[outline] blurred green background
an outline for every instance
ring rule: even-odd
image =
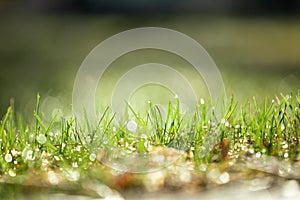
[[[155,1],[150,8],[148,4],[138,4],[134,7],[115,1],[117,6],[106,1],[96,4],[79,1],[75,4],[70,1],[62,1],[63,4],[40,0],[32,1],[0,1],[0,114],[3,115],[13,96],[17,109],[22,112],[31,115],[35,104],[36,93],[39,92],[44,100],[45,109],[50,109],[48,105],[53,104],[53,107],[65,107],[72,103],[71,97],[74,79],[82,61],[95,46],[105,39],[124,30],[146,26],[152,26],[170,28],[184,33],[198,41],[208,52],[217,65],[223,77],[228,96],[233,95],[239,101],[244,101],[248,98],[254,96],[261,100],[266,97],[272,98],[281,93],[286,94],[292,92],[296,93],[300,85],[300,18],[298,14],[299,7],[284,7],[285,4],[271,7],[255,6],[241,4],[238,6],[231,1],[219,1],[225,3],[231,2],[227,7],[215,6],[211,4],[206,5],[191,4],[177,3],[177,7],[168,7],[170,1],[161,1],[166,4],[153,6]],[[174,64],[186,68],[181,62],[169,55],[157,56],[160,52],[151,52],[146,56],[147,51],[144,55],[136,55],[146,61],[162,62],[170,65]],[[120,58],[119,67],[135,65],[137,57],[128,55],[128,58]],[[299,1],[290,1],[296,3]]]

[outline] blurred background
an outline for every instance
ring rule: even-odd
[[[266,97],[271,99],[275,95],[296,93],[300,85],[300,0],[246,0],[242,1],[234,0],[138,0],[0,0],[0,114],[3,115],[13,96],[17,109],[30,117],[34,108],[37,91],[43,96],[42,109],[51,111],[55,109],[65,109],[72,101],[71,97],[74,79],[82,61],[95,46],[105,39],[119,32],[133,28],[147,26],[153,26],[169,28],[182,32],[195,39],[206,49],[217,65],[223,77],[228,96],[233,95],[237,101],[243,101],[254,96],[260,100]],[[113,64],[120,67],[133,66],[140,64],[137,60],[164,63],[170,65],[177,65],[182,68],[186,68],[186,63],[170,54],[154,51],[145,51],[134,55],[124,56]]]

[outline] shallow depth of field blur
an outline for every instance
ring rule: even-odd
[[[223,78],[227,94],[242,104],[249,98],[255,96],[259,103],[267,97],[270,101],[275,95],[297,93],[300,87],[300,14],[300,0],[253,1],[219,0],[214,3],[208,0],[203,1],[191,0],[156,0],[152,1],[140,0],[89,0],[85,1],[75,0],[30,0],[26,1],[2,0],[0,4],[0,116],[4,115],[10,103],[10,98],[14,98],[16,110],[25,116],[25,120],[32,118],[38,92],[41,96],[41,111],[44,115],[44,120],[48,121],[58,108],[62,110],[66,116],[71,110],[73,84],[77,72],[82,62],[92,49],[102,41],[119,32],[134,28],[151,26],[169,28],[184,33],[197,41],[205,48],[217,65]],[[193,71],[190,71],[191,66],[185,61],[170,53],[153,50],[142,50],[124,55],[114,62],[107,71],[103,83],[110,90],[122,71],[141,64],[150,62],[161,63],[171,66],[193,77]],[[206,88],[201,86],[203,95],[207,94]],[[97,98],[101,98],[102,91],[97,91]],[[225,194],[232,192],[234,187],[229,190],[225,190]]]
[[[105,39],[122,31],[138,27],[153,26],[169,28],[179,31],[195,39],[206,49],[217,65],[223,77],[228,96],[233,95],[239,102],[256,95],[257,99],[271,98],[282,93],[296,92],[300,85],[300,19],[297,13],[299,9],[299,1],[275,1],[271,4],[266,1],[246,2],[242,4],[237,1],[218,1],[218,4],[208,3],[200,3],[190,0],[184,3],[180,1],[155,1],[151,3],[135,1],[115,1],[111,3],[107,1],[88,1],[84,3],[79,1],[61,1],[31,0],[26,3],[17,1],[0,1],[0,95],[0,112],[3,116],[11,97],[15,98],[16,109],[30,115],[35,103],[35,96],[38,91],[46,101],[51,101],[53,105],[50,110],[56,107],[68,107],[71,103],[72,88],[76,73],[84,59],[95,46]],[[156,51],[146,51],[120,57],[110,69],[117,71],[123,68],[149,62],[158,62],[188,70],[190,66],[177,57],[168,53]]]

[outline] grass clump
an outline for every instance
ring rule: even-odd
[[[300,121],[300,91],[299,94],[276,97],[272,101],[265,100],[262,105],[258,105],[255,98],[247,101],[243,104],[239,104],[231,98],[227,106],[223,106],[221,118],[216,117],[214,107],[208,100],[199,102],[192,113],[181,113],[179,101],[169,103],[165,117],[159,108],[150,102],[148,110],[143,114],[138,113],[129,104],[127,117],[119,121],[114,120],[114,114],[108,108],[101,113],[97,123],[80,124],[76,117],[58,119],[58,112],[49,123],[45,123],[39,110],[40,98],[38,94],[36,109],[33,114],[35,123],[26,123],[21,114],[15,113],[13,102],[0,122],[0,177],[2,185],[13,184],[41,185],[47,188],[54,188],[58,186],[68,191],[73,183],[83,190],[84,186],[80,183],[90,179],[100,181],[122,191],[130,183],[135,187],[139,188],[146,183],[139,178],[128,178],[131,171],[115,172],[101,163],[101,149],[114,148],[129,154],[138,154],[142,155],[153,153],[155,149],[162,148],[179,150],[184,153],[185,170],[192,171],[193,177],[198,177],[197,185],[206,184],[206,174],[213,166],[232,173],[239,171],[238,165],[246,166],[251,168],[251,163],[260,162],[255,169],[270,172],[264,164],[265,159],[276,158],[276,162],[283,161],[298,170],[300,165],[299,147]],[[288,177],[300,175],[288,173],[284,175]],[[128,123],[133,123],[133,129],[128,128]],[[271,173],[278,175],[274,169]],[[78,191],[73,188],[73,192]]]

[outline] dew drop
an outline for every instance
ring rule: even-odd
[[[96,157],[96,154],[95,153],[91,153],[89,157],[90,161],[93,161],[91,162],[95,161]]]
[[[33,155],[33,151],[27,147],[22,151],[22,157],[24,161],[30,160],[34,160],[35,159]]]
[[[27,159],[29,160],[33,160],[34,159],[33,156],[33,151],[32,150],[28,150],[26,156]]]
[[[19,152],[14,149],[12,151],[11,149],[11,154],[14,156],[16,156]]]
[[[230,180],[230,174],[229,176],[228,172],[224,172],[220,175],[219,179],[222,184],[225,184],[229,182]]]
[[[49,171],[47,175],[48,175],[48,179],[49,183],[53,185],[57,185],[59,182],[59,180],[57,176],[53,171]]]
[[[77,162],[73,162],[72,165],[73,168],[78,168],[78,163]]]
[[[6,162],[12,162],[13,159],[11,154],[9,153],[5,155],[5,158]]]
[[[283,144],[282,148],[285,149],[289,148],[288,147],[288,144],[286,143],[287,144]]]
[[[9,169],[8,173],[11,177],[15,177],[16,175],[16,171],[12,169]]]
[[[37,137],[37,142],[41,144],[45,144],[47,140],[46,136],[43,134],[39,134]]]
[[[261,157],[261,153],[259,152],[257,152],[256,155],[257,158],[260,158]]]
[[[205,102],[203,98],[200,99],[200,104],[203,105],[204,105]]]
[[[134,120],[130,120],[127,124],[127,129],[131,132],[136,132],[137,128],[137,124]]]
[[[80,152],[81,148],[81,146],[79,145],[77,146],[76,147],[76,151]]]

